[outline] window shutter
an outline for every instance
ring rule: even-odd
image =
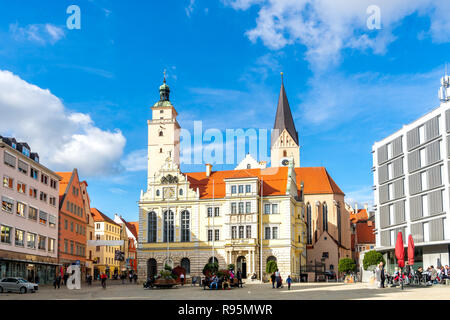
[[[388,165],[386,164],[380,167],[379,168],[378,174],[379,182],[380,184],[386,182],[388,179]]]
[[[416,220],[422,217],[423,217],[422,206],[422,200],[421,196],[410,197],[410,210],[411,220]]]
[[[387,147],[387,145],[384,145],[378,149],[378,165],[379,165],[384,162],[388,160]]]
[[[409,177],[409,190],[411,195],[413,195],[419,193],[421,190],[421,179],[420,172],[414,174]]]
[[[405,222],[405,201],[399,201],[394,204],[395,223],[395,224],[399,224]]]
[[[401,179],[394,182],[394,195],[395,199],[397,199],[402,197],[405,195],[404,192],[404,179]]]
[[[4,162],[9,165],[15,168],[16,166],[16,157],[10,154],[5,151],[4,154]]]
[[[419,130],[420,129],[416,128],[411,130],[407,133],[407,145],[408,151],[412,150],[415,147],[419,145]]]
[[[398,155],[402,154],[403,150],[402,149],[402,140],[403,136],[401,136],[397,138],[393,141],[393,157],[397,157]]]
[[[388,190],[388,185],[382,185],[381,187],[380,185],[379,193],[380,203],[386,203],[388,200],[388,195],[389,197]]]
[[[442,185],[441,168],[441,166],[436,166],[427,170],[428,184],[428,188],[431,189],[435,188]]]
[[[409,173],[410,173],[420,168],[420,157],[419,150],[415,150],[415,151],[410,153],[408,156],[408,169]]]
[[[47,219],[48,214],[47,213],[43,211],[39,211],[39,218],[44,220],[48,220]]]
[[[426,147],[426,157],[427,165],[431,164],[439,160],[440,160],[440,141],[435,141]]]
[[[397,178],[403,175],[403,159],[404,159],[403,157],[398,159],[393,162],[393,174],[394,178]]]
[[[435,138],[439,135],[439,116],[436,116],[425,123],[425,127],[426,141],[429,141]]]
[[[27,164],[24,162],[20,160],[18,160],[18,168],[22,170],[26,173],[28,172],[28,164]]]
[[[428,194],[428,200],[430,211],[430,215],[439,214],[443,212],[443,203],[442,190],[437,190]]]
[[[423,242],[424,240],[423,231],[424,233],[423,227],[423,223],[418,223],[414,224],[411,224],[411,233],[413,237],[414,242],[417,243]]]
[[[439,241],[444,240],[444,230],[443,223],[444,219],[436,219],[429,222],[430,229],[429,227],[430,237],[430,241]]]
[[[383,206],[381,207],[380,208],[380,226],[381,228],[385,228],[389,226],[390,222],[389,224],[390,217],[389,219],[389,206]]]
[[[381,231],[380,234],[381,246],[387,247],[391,245],[390,240],[390,230],[386,230],[388,231]]]

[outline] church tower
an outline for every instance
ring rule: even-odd
[[[164,163],[168,160],[179,166],[180,162],[180,126],[176,119],[177,113],[169,98],[170,93],[170,89],[166,82],[165,72],[164,74],[164,82],[162,86],[160,86],[160,100],[151,107],[152,113],[152,120],[148,120],[148,183],[153,182],[154,178],[159,170],[163,167]]]
[[[289,161],[294,160],[294,167],[300,167],[300,155],[298,133],[296,130],[291,111],[285,90],[283,80],[283,73],[281,73],[281,86],[274,127],[271,137],[271,167],[289,166]]]

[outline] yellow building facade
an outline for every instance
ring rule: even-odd
[[[336,192],[330,186],[334,183],[324,168],[301,168],[298,137],[283,84],[280,92],[271,146],[272,162],[270,168],[263,162],[257,162],[248,154],[234,170],[214,171],[212,165],[206,163],[204,172],[184,173],[180,171],[180,126],[177,120],[178,114],[169,99],[170,90],[165,82],[160,88],[160,100],[152,108],[152,120],[148,120],[148,173],[146,190],[141,192],[139,203],[138,269],[139,280],[146,279],[149,275],[158,273],[167,264],[173,267],[180,266],[186,269],[188,276],[201,276],[204,265],[217,260],[220,269],[225,269],[232,263],[247,279],[256,274],[257,279],[268,279],[270,275],[265,273],[268,260],[276,261],[282,277],[299,278],[307,263],[307,233],[305,197],[312,198]]]
[[[95,240],[99,241],[101,245],[96,245],[94,253],[94,277],[97,279],[100,274],[105,273],[110,279],[115,275],[120,275],[121,262],[115,259],[115,254],[116,250],[121,250],[121,244],[123,241],[121,236],[122,232],[121,226],[116,223],[110,218],[95,208],[92,208],[91,211],[95,226]],[[104,243],[100,242],[105,241]]]

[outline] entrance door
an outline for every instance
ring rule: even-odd
[[[243,280],[244,279],[246,279],[247,275],[247,273],[246,258],[243,256],[239,256],[237,260],[237,268],[236,273],[239,269],[241,272]]]
[[[153,275],[154,276],[158,275],[157,274],[157,263],[155,259],[149,259],[147,263],[147,275],[148,277]]]

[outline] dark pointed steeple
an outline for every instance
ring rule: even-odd
[[[298,133],[296,130],[291,111],[285,90],[283,80],[283,73],[281,73],[281,86],[276,115],[274,127],[274,130],[272,134],[272,146],[285,128],[296,144],[299,145],[298,137]]]

